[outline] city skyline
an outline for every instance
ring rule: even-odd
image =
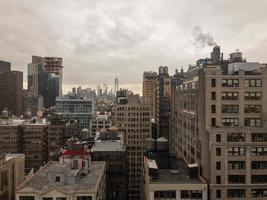
[[[206,56],[212,48],[204,44],[210,42],[200,36],[212,37],[218,45],[223,44],[223,51],[228,54],[239,48],[250,61],[266,61],[267,57],[264,51],[267,45],[267,29],[265,25],[267,21],[265,14],[266,1],[257,1],[257,5],[254,1],[227,1],[221,2],[207,1],[203,2],[183,1],[169,1],[167,5],[163,0],[146,2],[136,1],[132,2],[116,1],[103,2],[99,1],[63,1],[52,1],[40,1],[35,3],[31,1],[20,1],[1,1],[0,5],[2,30],[0,34],[0,45],[2,49],[0,59],[10,61],[15,70],[24,71],[24,82],[26,82],[26,69],[32,55],[53,56],[63,57],[65,64],[63,82],[63,93],[69,92],[73,86],[91,87],[105,82],[112,86],[115,75],[118,74],[121,87],[126,87],[141,94],[141,81],[143,71],[150,71],[162,65],[167,65],[171,73],[183,66],[185,70],[189,64],[194,62],[197,58]],[[197,12],[191,6],[199,8]],[[48,8],[50,12],[49,17],[46,12]],[[242,14],[249,12],[249,15]]]

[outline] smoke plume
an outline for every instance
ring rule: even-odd
[[[210,33],[204,33],[201,28],[202,27],[196,26],[195,26],[192,31],[192,34],[195,40],[195,43],[202,48],[204,48],[206,45],[211,46],[215,46],[216,44],[213,37]]]

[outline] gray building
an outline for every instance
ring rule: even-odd
[[[96,140],[94,145],[92,149],[92,159],[96,161],[106,161],[107,166],[106,179],[106,187],[107,199],[112,200],[126,200],[127,176],[127,160],[126,147],[123,141],[123,134],[118,132],[117,127],[111,127],[109,132],[103,128],[99,135],[100,136],[96,136]]]
[[[86,129],[91,130],[91,125],[92,117],[94,113],[94,103],[92,100],[83,98],[75,98],[71,96],[67,96],[59,97],[56,100],[56,115],[57,115],[59,119],[69,120],[73,120],[77,121],[78,125],[78,127],[79,137],[83,139],[89,137],[91,132],[87,132],[87,135],[82,135],[82,129]]]

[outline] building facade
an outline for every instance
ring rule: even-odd
[[[172,118],[174,126],[172,130],[173,138],[171,147],[173,152],[178,156],[183,157],[188,163],[198,163],[201,167],[201,175],[207,180],[210,185],[210,199],[230,199],[234,198],[243,199],[262,199],[266,198],[267,189],[263,187],[267,183],[266,160],[267,145],[266,134],[267,129],[266,118],[266,106],[267,90],[264,86],[267,80],[267,69],[265,64],[247,62],[242,58],[242,54],[238,52],[232,54],[227,64],[198,65],[194,67],[190,67],[187,73],[185,73],[180,83],[176,85],[172,105]]]
[[[143,102],[148,105],[150,105],[151,117],[151,118],[156,119],[156,109],[157,95],[158,77],[157,73],[155,72],[144,72],[143,77]]]
[[[127,163],[127,158],[126,149],[125,145],[123,141],[123,133],[119,134],[116,127],[112,127],[109,131],[103,129],[97,137],[96,135],[96,140],[94,145],[91,150],[92,154],[92,160],[99,161],[106,161],[106,194],[107,194],[106,198],[110,200],[126,200],[127,176],[127,170],[128,172]]]
[[[0,199],[3,200],[13,200],[15,197],[15,188],[19,185],[24,181],[24,172],[25,158],[23,154],[7,154],[0,157]]]
[[[2,61],[1,60],[0,67],[0,112],[2,112],[2,110],[6,108],[8,109],[10,114],[17,116],[19,116],[22,114],[23,102],[23,72],[17,71],[11,71],[10,69],[10,65],[12,64]]]
[[[92,122],[92,117],[94,113],[94,103],[92,100],[83,98],[73,98],[70,96],[65,96],[63,97],[58,97],[56,100],[56,115],[57,115],[59,119],[70,120],[76,120],[78,124],[79,136],[82,139],[86,138],[90,136],[90,132],[89,131],[89,135],[81,135],[82,129],[87,128],[85,129],[91,130]]]
[[[143,173],[144,165],[143,158],[144,156],[145,142],[148,137],[150,137],[151,132],[150,113],[150,109],[149,105],[144,104],[140,102],[139,95],[134,95],[132,94],[128,96],[127,102],[126,100],[115,106],[115,123],[119,130],[124,133],[124,139],[126,146],[127,150],[128,170],[128,190],[127,199],[137,200],[138,199],[143,199],[144,195],[143,186],[144,188],[143,179]]]

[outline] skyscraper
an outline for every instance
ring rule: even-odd
[[[10,66],[12,65],[9,63],[1,61],[0,66],[0,111],[1,111],[6,108],[8,109],[9,113],[13,115],[17,115],[17,116],[22,114],[23,101],[22,96],[23,98],[23,72],[17,71],[11,71]]]
[[[114,93],[116,96],[116,93],[119,89],[119,83],[117,75],[114,82],[115,86],[114,84],[115,88],[114,86]]]
[[[131,94],[127,96],[127,101],[120,102],[116,105],[115,112],[115,123],[119,130],[124,133],[124,140],[126,145],[127,151],[127,157],[129,165],[128,176],[128,200],[136,200],[143,199],[144,190],[143,172],[144,168],[144,164],[143,160],[144,158],[145,142],[148,137],[150,137],[151,132],[150,115],[150,110],[149,106],[144,104],[140,102],[139,95]]]
[[[158,81],[158,77],[156,72],[144,72],[143,77],[143,102],[148,105],[150,106],[151,116],[151,118],[156,119],[156,105],[157,91]]]
[[[62,91],[63,73],[63,59],[59,57],[44,57],[44,64],[45,72],[50,74],[54,74],[54,76],[58,76],[59,81],[58,88],[58,92],[57,96],[62,96]]]
[[[52,57],[46,57],[32,56],[32,61],[28,66],[28,90],[33,92],[32,93],[35,99],[39,96],[43,96],[44,100],[44,106],[47,108],[55,105],[55,98],[62,95],[62,79],[63,75],[62,70],[63,66],[62,65],[62,58]]]

